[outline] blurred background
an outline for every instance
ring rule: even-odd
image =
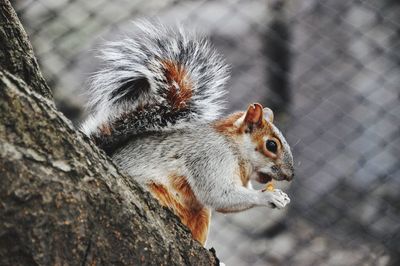
[[[131,20],[142,18],[158,19],[167,24],[179,22],[187,27],[206,34],[232,67],[228,89],[229,111],[246,108],[248,104],[255,101],[271,107],[275,112],[277,124],[287,136],[293,150],[296,167],[296,178],[290,185],[279,185],[291,196],[292,202],[286,210],[281,211],[259,208],[236,214],[214,214],[207,248],[214,247],[220,259],[228,265],[400,265],[400,2],[396,0],[199,0],[113,0],[14,0],[13,3],[29,35],[43,72],[54,92],[58,108],[77,125],[85,116],[83,105],[86,100],[84,95],[87,79],[98,65],[95,51],[106,40],[115,40],[133,29]]]

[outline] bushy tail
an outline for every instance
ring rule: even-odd
[[[100,146],[110,146],[117,140],[119,142],[133,135],[149,131],[157,131],[182,126],[186,123],[205,122],[216,119],[223,108],[222,97],[225,93],[224,85],[228,77],[228,68],[221,57],[211,47],[206,39],[185,32],[181,29],[168,28],[158,23],[141,22],[136,24],[139,30],[135,38],[127,38],[121,41],[107,43],[100,53],[100,57],[103,61],[102,69],[92,77],[90,89],[88,106],[92,114],[82,126],[82,130],[97,141]]]

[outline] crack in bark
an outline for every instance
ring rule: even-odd
[[[87,248],[86,248],[82,263],[81,262],[81,266],[85,266],[86,264],[87,259],[91,248],[92,242],[92,235],[89,235],[89,241],[87,245]]]

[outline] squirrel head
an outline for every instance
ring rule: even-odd
[[[227,118],[216,123],[216,129],[233,139],[238,145],[241,156],[251,165],[252,171],[252,177],[261,183],[267,183],[273,179],[278,180],[285,180],[289,181],[293,179],[294,174],[293,159],[289,145],[280,131],[273,123],[274,116],[272,110],[268,108],[263,108],[260,104],[256,103],[250,105],[246,112],[242,112],[234,114]]]

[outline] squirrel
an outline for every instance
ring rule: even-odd
[[[138,31],[136,37],[106,43],[99,56],[103,61],[102,68],[93,75],[89,89],[88,109],[91,113],[80,129],[107,153],[122,172],[135,179],[163,205],[171,209],[190,230],[194,239],[204,246],[207,238],[212,209],[221,212],[236,212],[259,206],[283,208],[290,202],[289,197],[279,189],[269,190],[254,190],[249,180],[253,179],[264,184],[272,180],[292,180],[294,173],[292,152],[283,135],[273,123],[273,112],[257,103],[249,105],[247,111],[234,113],[225,117],[220,117],[224,107],[225,85],[229,76],[229,69],[224,60],[212,47],[206,38],[185,31],[180,27],[168,27],[158,23],[142,22],[136,24]]]

